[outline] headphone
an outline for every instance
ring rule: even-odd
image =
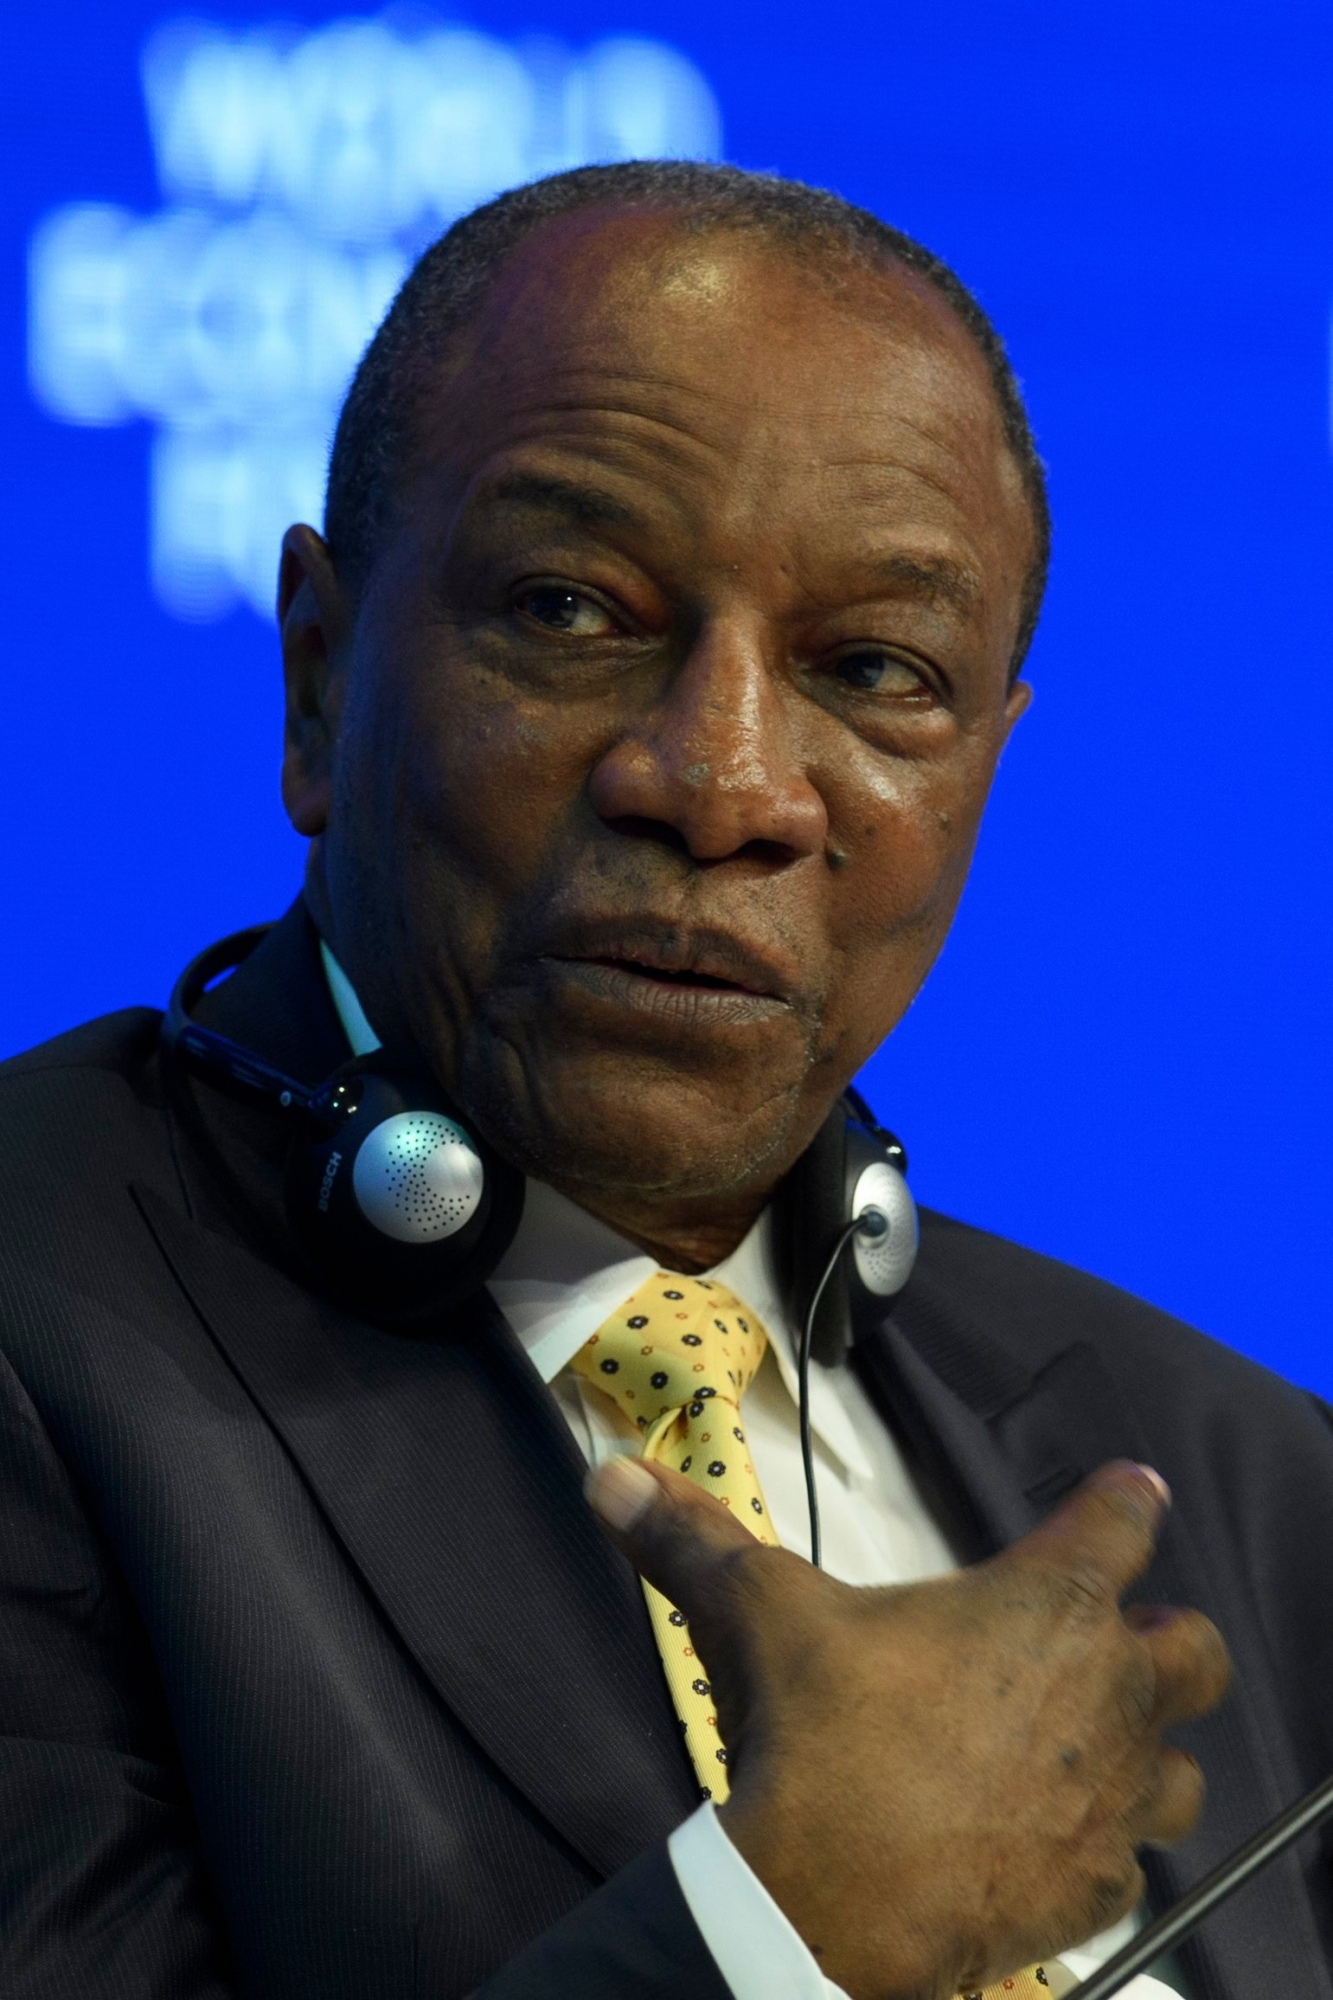
[[[224,937],[190,962],[173,987],[161,1030],[165,1047],[175,1062],[231,1094],[282,1112],[292,1128],[285,1171],[285,1215],[299,1259],[318,1288],[370,1319],[406,1331],[431,1331],[439,1315],[482,1289],[515,1236],[523,1209],[525,1177],[497,1153],[425,1070],[398,1063],[383,1050],[350,1060],[314,1090],[271,1066],[257,1054],[192,1020],[193,1011],[209,985],[244,961],[269,929],[265,926]],[[777,1192],[775,1239],[795,1323],[808,1316],[813,1358],[829,1364],[842,1360],[861,1316],[884,1306],[906,1284],[917,1250],[917,1219],[901,1143],[877,1123],[861,1096],[849,1088]]]

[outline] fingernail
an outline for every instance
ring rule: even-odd
[[[1171,1489],[1160,1473],[1147,1464],[1139,1462],[1138,1469],[1156,1489],[1163,1507],[1170,1507],[1172,1503]]]
[[[639,1461],[624,1455],[618,1455],[590,1474],[585,1483],[585,1493],[594,1511],[611,1527],[621,1532],[627,1532],[650,1507],[660,1491],[658,1483]]]

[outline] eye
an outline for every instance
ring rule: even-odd
[[[605,635],[615,629],[614,621],[604,607],[593,599],[568,586],[543,583],[524,587],[515,597],[516,607],[524,614],[549,630],[581,637]]]
[[[859,691],[875,692],[891,696],[907,696],[929,694],[930,689],[924,675],[905,661],[887,652],[871,649],[865,649],[840,656],[834,663],[834,672],[843,683]]]

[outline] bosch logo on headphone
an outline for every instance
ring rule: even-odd
[[[327,1212],[333,1184],[343,1157],[341,1153],[335,1150],[329,1156],[320,1188],[317,1206],[321,1212]]]

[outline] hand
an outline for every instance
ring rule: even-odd
[[[997,1557],[939,1580],[887,1589],[851,1589],[816,1571],[795,1554],[761,1546],[720,1504],[669,1469],[619,1457],[589,1480],[590,1499],[616,1542],[644,1575],[684,1612],[713,1689],[733,1790],[718,1814],[731,1839],[806,1942],[825,1974],[856,2000],[946,2000],[1087,1939],[1135,1906],[1143,1887],[1135,1849],[1180,1840],[1198,1817],[1203,1781],[1194,1760],[1161,1742],[1161,1731],[1216,1704],[1230,1676],[1225,1647],[1213,1625],[1196,1611],[1140,1607],[1121,1614],[1118,1599],[1147,1566],[1168,1495],[1158,1476],[1125,1461],[1101,1468],[1030,1535]]]

